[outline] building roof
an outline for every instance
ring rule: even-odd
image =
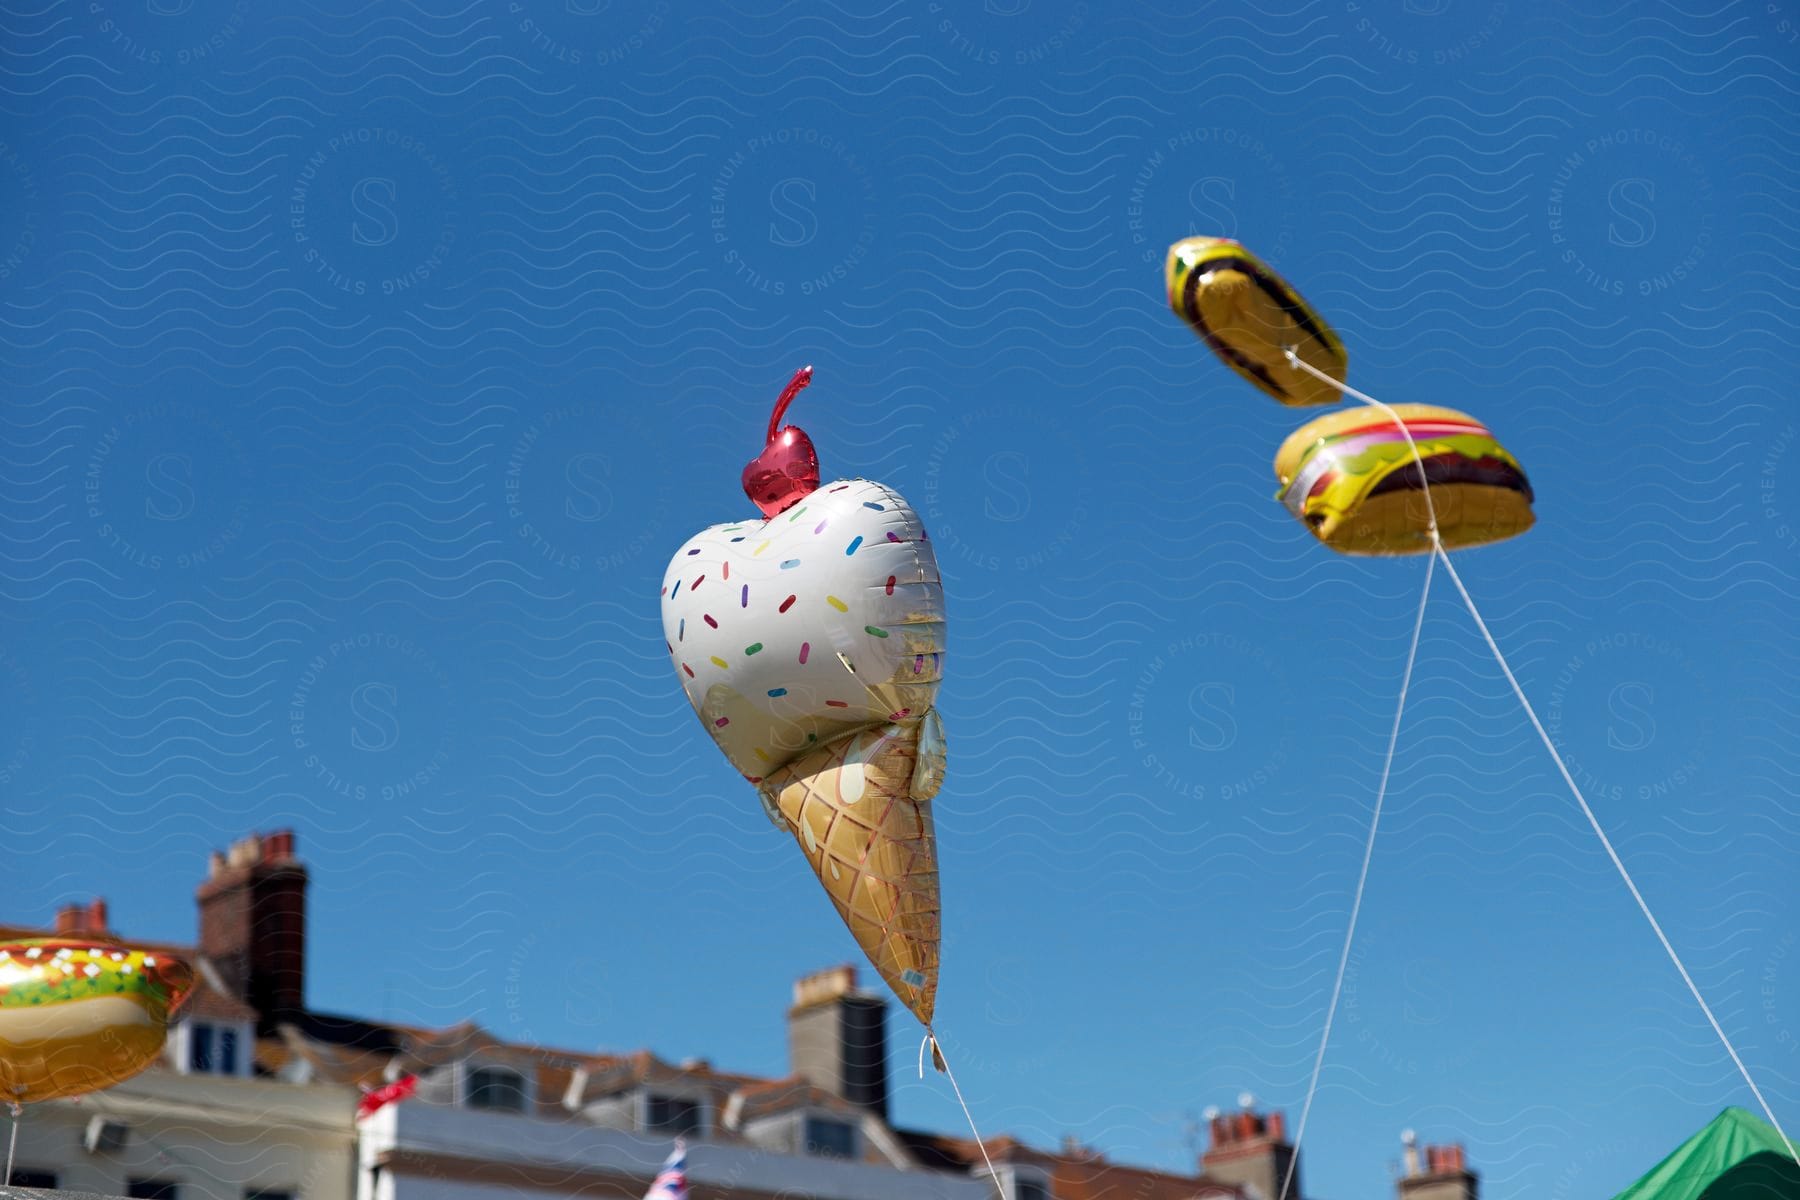
[[[805,1110],[821,1110],[860,1118],[867,1110],[796,1076],[782,1079],[761,1081],[740,1086],[733,1092],[736,1099],[736,1119],[739,1125],[787,1112]]]
[[[716,1070],[704,1059],[671,1064],[646,1049],[623,1053],[585,1052],[508,1042],[471,1021],[435,1029],[306,1010],[290,1014],[255,1040],[253,1062],[260,1075],[351,1086],[368,1092],[409,1074],[420,1076],[419,1099],[449,1098],[447,1069],[470,1060],[514,1067],[532,1078],[536,1116],[581,1121],[605,1101],[645,1088],[668,1088],[684,1095],[705,1095],[714,1110],[708,1140],[745,1143],[748,1124],[789,1111],[823,1110],[858,1120],[878,1145],[868,1151],[894,1163],[960,1175],[983,1172],[981,1146],[971,1139],[917,1131],[893,1131],[877,1114],[796,1076],[777,1079]],[[1210,1182],[1202,1175],[1183,1175],[1109,1162],[1099,1153],[1077,1147],[1047,1152],[1006,1135],[983,1143],[995,1164],[1033,1167],[1049,1176],[1057,1200],[1243,1200],[1242,1190]],[[0,925],[0,941],[79,934],[117,941],[194,962],[198,984],[179,1015],[258,1024],[259,1012],[228,987],[217,968],[192,946],[120,938],[107,928],[104,901],[74,907],[58,914],[58,930]],[[89,930],[64,927],[87,922]]]
[[[974,1139],[910,1130],[898,1134],[920,1162],[942,1170],[985,1170],[981,1148],[997,1167],[1020,1166],[1036,1168],[1048,1177],[1057,1200],[1247,1200],[1248,1193],[1234,1186],[1210,1181],[1201,1176],[1190,1176],[1112,1162],[1100,1152],[1074,1144],[1056,1152],[1033,1147],[1011,1136],[996,1136],[978,1144]]]
[[[185,957],[195,966],[195,986],[179,1009],[178,1016],[255,1024],[258,1016],[254,1008],[230,991],[212,962],[204,956],[189,954],[184,956],[180,951],[168,951],[176,957]]]

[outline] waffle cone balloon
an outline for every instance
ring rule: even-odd
[[[940,896],[935,842],[930,804],[944,772],[945,750],[941,726],[934,712],[923,720],[892,724],[843,736],[789,764],[769,778],[781,816],[847,927],[884,980],[923,1024],[931,1025],[938,982],[940,935]]]

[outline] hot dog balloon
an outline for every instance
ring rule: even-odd
[[[149,953],[104,941],[54,938],[0,943],[0,1098],[24,1103],[101,1090],[136,1074],[154,1061],[164,1047],[168,1018],[191,988],[192,974],[187,964],[159,953]]]
[[[1336,333],[1288,282],[1239,243],[1225,238],[1191,237],[1172,244],[1164,265],[1168,304],[1229,367],[1271,397],[1288,406],[1335,404],[1340,398],[1338,390],[1294,368],[1285,357],[1289,346],[1306,362],[1341,382],[1345,377],[1348,356]]]
[[[945,738],[933,705],[941,677],[945,638],[944,596],[933,550],[917,512],[891,487],[857,478],[821,484],[817,456],[804,431],[780,424],[788,405],[812,380],[809,366],[796,374],[776,403],[762,452],[743,470],[742,485],[761,516],[709,527],[680,547],[669,566],[660,595],[665,640],[679,681],[706,730],[736,770],[756,789],[768,816],[791,835],[861,948],[898,997],[928,1027],[932,1022],[939,966],[940,900],[931,804],[945,767]]]

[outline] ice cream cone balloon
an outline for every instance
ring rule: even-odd
[[[811,379],[811,367],[799,372],[778,401],[763,451],[743,472],[744,490],[763,515],[702,530],[674,554],[661,593],[665,639],[680,683],[704,727],[737,771],[757,789],[768,818],[793,834],[831,900],[878,971],[920,1020],[929,1025],[936,991],[939,945],[936,855],[929,805],[944,771],[943,736],[933,706],[942,671],[945,625],[942,587],[933,550],[917,513],[895,490],[863,479],[819,483],[818,460],[808,437],[795,427],[778,428],[786,406]]]

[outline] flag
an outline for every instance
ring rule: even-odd
[[[678,1138],[674,1148],[646,1194],[645,1200],[690,1200],[685,1171],[685,1142]]]
[[[361,1119],[370,1115],[391,1103],[396,1103],[413,1095],[418,1085],[417,1075],[407,1075],[398,1080],[379,1088],[366,1091],[359,1100],[356,1113],[357,1119]]]

